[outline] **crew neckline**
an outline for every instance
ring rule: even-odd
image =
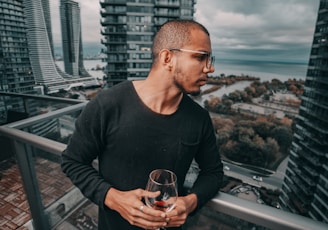
[[[137,102],[146,110],[156,115],[164,117],[169,117],[173,116],[178,113],[183,102],[185,97],[185,96],[184,92],[181,100],[177,108],[173,113],[169,114],[165,114],[159,113],[153,110],[146,105],[142,100],[138,94],[132,81],[129,81],[130,85],[131,88],[132,86],[132,93],[137,97],[135,97]]]

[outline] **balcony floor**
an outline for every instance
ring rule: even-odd
[[[0,224],[0,228],[4,230],[9,229],[27,229],[22,227],[26,222],[30,220],[30,215],[29,208],[24,191],[21,179],[17,165],[13,160],[8,160],[0,162]]]
[[[21,230],[28,230],[27,224],[31,218],[29,207],[24,190],[21,177],[18,166],[14,159],[11,159],[0,162],[0,230],[10,230],[14,229]],[[36,172],[43,202],[45,207],[47,206],[66,193],[72,188],[72,185],[68,178],[61,172],[60,165],[57,163],[42,159],[37,158],[35,164]],[[58,230],[76,229],[83,230],[97,230],[98,207],[94,204],[88,201],[81,207],[67,218],[66,221],[56,228]],[[219,221],[206,215],[201,214],[189,219],[187,230],[208,230],[212,229],[231,230],[235,229]]]

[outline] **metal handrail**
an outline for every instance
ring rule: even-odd
[[[55,96],[40,95],[26,94],[18,93],[6,92],[0,91],[0,96],[5,96],[16,97],[33,99],[50,101],[55,102],[59,102],[71,104],[74,104],[86,102],[85,100],[72,99],[68,98],[54,97]]]
[[[33,134],[17,129],[5,126],[0,126],[0,136],[3,136],[15,141],[30,145],[36,148],[50,153],[56,155],[61,155],[62,151],[66,148],[66,144],[65,144],[52,140]]]
[[[48,113],[35,116],[7,124],[6,126],[18,129],[22,129],[30,126],[50,119],[59,117],[59,116],[77,111],[81,111],[85,106],[87,103],[88,102],[84,102],[77,104],[73,105],[53,111],[52,111]]]
[[[328,229],[328,225],[324,223],[313,220],[309,218],[280,210],[264,205],[262,205],[245,200],[239,198],[225,193],[220,193],[206,205],[213,210],[222,213],[245,220],[252,223],[272,229],[302,229],[306,230],[310,229],[314,230],[324,230]],[[53,154],[60,155],[67,145],[61,143],[13,128],[4,126],[0,126],[0,136],[8,137],[12,140],[26,144]]]
[[[256,203],[233,196],[225,193],[220,193],[210,201],[207,206],[216,211],[222,213],[239,218],[258,225],[263,226],[270,229],[274,229],[281,230],[279,229],[290,230],[300,229],[307,230],[324,230],[328,229],[328,224],[321,222],[302,216],[261,204]]]

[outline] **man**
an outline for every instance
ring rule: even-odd
[[[99,229],[120,229],[124,230],[135,229],[154,229],[162,227],[181,229],[189,214],[199,209],[215,195],[220,188],[223,174],[222,165],[217,147],[213,127],[208,112],[192,100],[187,94],[196,94],[200,92],[200,87],[206,83],[208,73],[214,72],[214,58],[211,54],[211,44],[208,31],[199,23],[189,20],[174,20],[164,24],[157,33],[154,39],[152,50],[153,62],[148,76],[145,80],[135,81],[126,81],[100,93],[92,100],[88,104],[76,122],[76,129],[62,157],[62,169],[83,194],[99,206]],[[147,207],[143,202],[143,198],[148,196],[153,197],[158,193],[144,191],[150,171],[158,168],[173,170],[177,174],[179,195],[175,208],[167,213]],[[200,172],[192,188],[187,193],[183,187],[185,177],[193,158],[199,164]],[[91,163],[97,157],[99,162],[99,172],[92,168]]]

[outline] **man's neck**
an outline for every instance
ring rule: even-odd
[[[153,111],[157,113],[167,115],[172,114],[177,111],[178,108],[183,96],[183,93],[175,88],[169,88],[164,85],[160,83],[156,83],[146,79],[141,81],[133,81],[134,87],[139,97],[147,107],[148,107]]]

